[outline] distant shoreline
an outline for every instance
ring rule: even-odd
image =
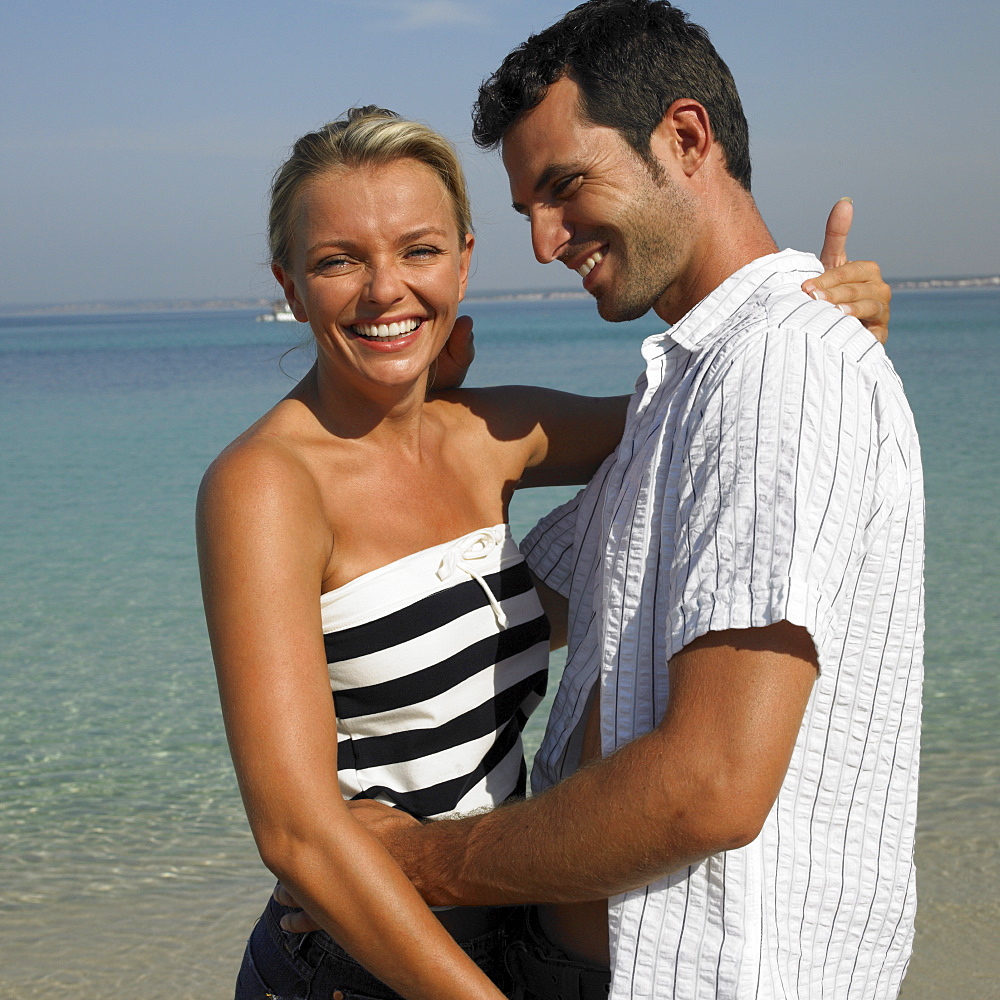
[[[267,298],[214,298],[199,300],[137,300],[114,302],[71,303],[44,305],[0,305],[0,317],[16,317],[101,314],[151,314],[212,311],[270,311],[274,300]],[[892,291],[928,290],[956,290],[1000,288],[1000,275],[941,278],[888,279]],[[592,297],[584,290],[547,290],[497,291],[470,294],[464,301],[481,303],[586,300]]]

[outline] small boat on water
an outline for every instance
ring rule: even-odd
[[[295,318],[287,302],[285,301],[276,301],[272,303],[270,312],[261,314],[256,317],[257,321],[272,322],[294,322]]]

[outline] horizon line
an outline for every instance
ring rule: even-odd
[[[52,303],[0,303],[0,316],[88,313],[206,311],[267,309],[283,300],[264,296],[227,296],[219,295],[205,298],[148,298],[113,300],[106,299],[83,302],[75,301]],[[590,294],[581,289],[561,288],[521,288],[474,291],[465,297],[465,302],[486,301],[518,301],[590,299]],[[981,288],[1000,287],[1000,274],[967,276],[890,278],[884,279],[893,290],[924,290],[958,288]]]

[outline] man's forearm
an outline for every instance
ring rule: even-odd
[[[710,855],[747,844],[757,836],[781,787],[815,676],[815,652],[806,630],[784,622],[762,628],[713,633],[694,641],[671,661],[671,699],[659,727],[532,799],[467,819],[429,824],[389,848],[426,899],[433,904],[478,905],[532,902],[575,902],[606,898],[647,884]]]
[[[658,771],[658,763],[650,759],[664,752],[652,733],[532,799],[504,806],[481,816],[430,823],[417,830],[407,829],[388,845],[407,874],[431,905],[496,905],[533,902],[573,902],[604,898],[642,885],[734,844],[709,833],[710,823],[696,822],[689,801],[699,798],[699,810],[711,815],[712,791],[677,788],[670,791],[650,781],[650,769]],[[684,777],[676,775],[676,784],[683,787]]]

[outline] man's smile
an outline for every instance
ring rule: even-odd
[[[592,255],[588,256],[584,262],[574,269],[584,278],[588,278],[587,277],[597,264],[603,260],[603,253],[600,251],[595,251]]]

